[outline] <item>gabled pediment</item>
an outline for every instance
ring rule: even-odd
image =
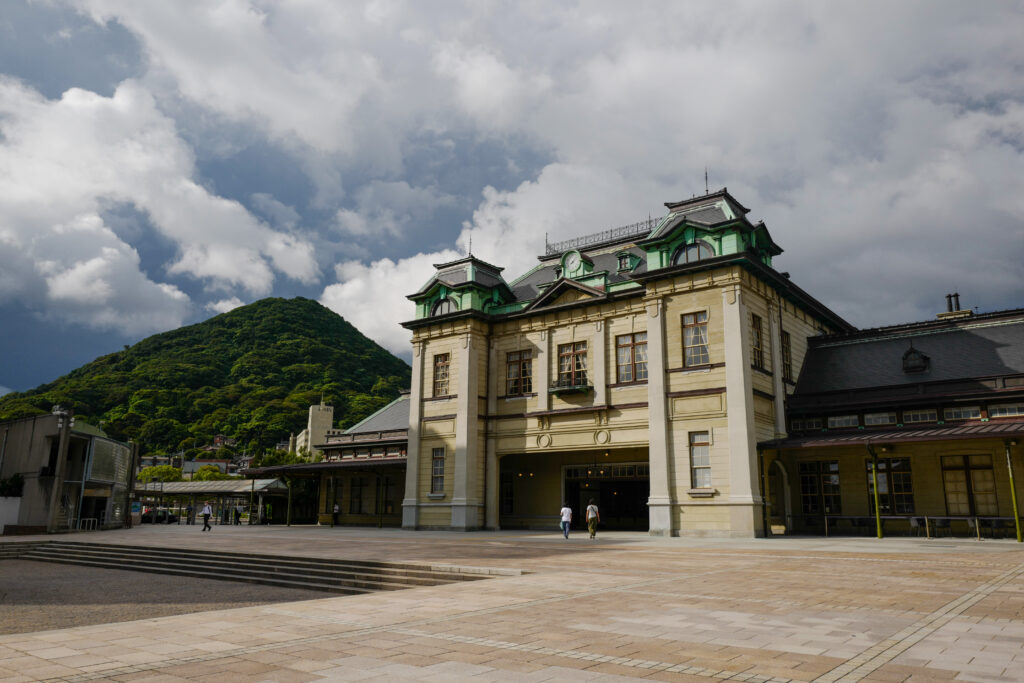
[[[587,286],[568,279],[561,279],[550,287],[539,296],[528,306],[526,310],[533,310],[538,308],[558,306],[572,304],[591,299],[596,300],[605,298],[606,293],[602,290]]]

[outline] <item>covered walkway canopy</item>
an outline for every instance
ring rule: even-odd
[[[251,511],[255,503],[260,514],[250,516],[250,524],[257,518],[262,519],[264,496],[289,496],[289,487],[278,478],[264,478],[262,479],[234,479],[199,481],[163,482],[151,482],[147,484],[136,484],[135,493],[137,497],[146,496],[155,498],[162,503],[164,497],[170,496],[179,501],[188,500],[196,509],[196,502],[215,501],[214,510],[214,518],[224,523],[230,521],[232,507],[239,504]]]
[[[815,448],[849,446],[878,446],[895,443],[941,441],[961,439],[996,438],[1009,438],[1024,437],[1024,421],[1006,422],[913,428],[863,429],[853,432],[834,431],[810,434],[762,442],[758,444],[760,449],[803,448]]]

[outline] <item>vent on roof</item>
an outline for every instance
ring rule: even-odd
[[[918,373],[925,372],[929,369],[930,363],[930,358],[926,355],[915,349],[911,344],[910,348],[904,353],[902,359],[903,371],[906,373]]]

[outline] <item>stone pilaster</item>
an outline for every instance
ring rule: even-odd
[[[455,432],[455,452],[453,494],[451,502],[451,527],[457,529],[475,529],[481,526],[481,514],[478,487],[478,474],[479,383],[478,354],[482,352],[485,341],[468,331],[462,338],[462,344],[456,355],[458,366]]]
[[[731,287],[723,291],[723,318],[725,345],[727,414],[728,418],[729,476],[729,501],[732,514],[730,526],[734,535],[763,535],[759,506],[762,502],[758,493],[756,444],[749,337],[749,314],[742,298],[743,294],[739,287]]]
[[[774,410],[775,416],[775,432],[779,436],[786,434],[785,411],[785,403],[786,391],[783,376],[783,368],[780,311],[780,307],[777,302],[769,302],[770,339],[773,379]]]
[[[497,414],[497,397],[499,389],[499,378],[502,374],[501,360],[492,340],[489,345],[487,388],[487,425],[485,463],[485,528],[495,530],[499,529],[499,510],[498,506],[500,483],[499,465],[496,453],[495,421],[493,416]]]
[[[672,471],[668,432],[668,419],[665,392],[665,330],[663,301],[658,300],[647,300],[648,386],[650,496],[648,501],[649,513],[649,531],[650,535],[669,536],[673,534],[672,521],[672,487],[670,479]]]
[[[407,454],[405,495],[403,501],[403,528],[416,529],[418,524],[420,439],[422,408],[424,342],[420,341],[413,341],[413,358],[411,379]]]

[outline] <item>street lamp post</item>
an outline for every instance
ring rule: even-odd
[[[51,492],[47,528],[47,533],[54,533],[57,529],[57,512],[61,499],[61,493],[63,489],[63,479],[71,428],[74,422],[71,411],[60,405],[54,405],[51,414],[57,418],[58,438],[57,458],[52,475],[53,483]]]

